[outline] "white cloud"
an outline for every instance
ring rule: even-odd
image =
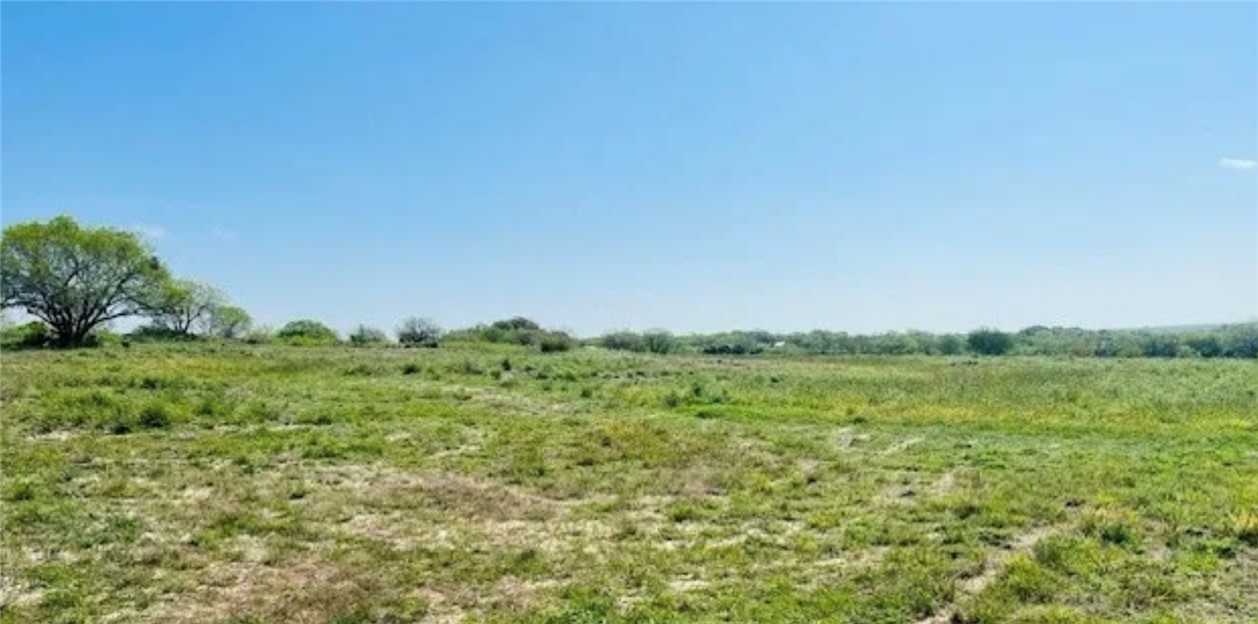
[[[154,241],[163,238],[167,235],[167,230],[162,226],[150,224],[136,224],[131,226],[132,231],[149,240]]]
[[[1258,164],[1255,160],[1249,159],[1234,158],[1224,157],[1219,160],[1219,166],[1229,169],[1240,170],[1245,170],[1254,169]]]
[[[218,239],[228,241],[236,239],[237,235],[235,231],[223,227],[215,226],[212,230],[213,236]]]

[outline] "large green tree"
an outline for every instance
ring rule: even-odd
[[[93,329],[110,320],[143,313],[150,308],[170,278],[169,273],[144,242],[134,233],[107,227],[93,228],[81,226],[68,216],[59,216],[47,222],[31,222],[15,224],[4,229],[0,244],[0,296],[3,308],[19,308],[48,324],[53,330],[55,345],[65,347],[82,345]]]

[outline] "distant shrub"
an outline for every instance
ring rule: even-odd
[[[964,343],[959,336],[952,334],[947,334],[939,337],[937,344],[938,353],[942,355],[956,355],[961,353],[964,349]]]
[[[1178,353],[1180,344],[1179,337],[1173,334],[1146,334],[1142,336],[1141,343],[1142,355],[1149,357],[1175,357]]]
[[[680,345],[676,338],[670,333],[664,330],[652,330],[644,333],[642,337],[644,345],[646,351],[658,354],[665,354],[672,353],[678,350]]]
[[[349,340],[352,345],[359,346],[363,346],[375,344],[382,344],[388,342],[388,336],[381,330],[363,325],[359,325],[349,335]]]
[[[1220,357],[1223,353],[1223,345],[1220,337],[1214,334],[1206,334],[1204,335],[1196,335],[1190,336],[1185,339],[1185,344],[1194,351],[1201,357],[1209,358]]]
[[[312,346],[336,344],[339,340],[337,333],[329,327],[317,321],[304,319],[289,322],[280,329],[276,335],[277,339],[287,344],[306,346]]]
[[[1258,323],[1251,323],[1247,324],[1227,326],[1219,330],[1222,353],[1225,357],[1252,359],[1258,357]]]
[[[139,342],[182,341],[187,341],[194,340],[198,337],[192,334],[160,325],[149,324],[139,326],[127,334],[127,338],[132,341]]]
[[[607,349],[638,352],[642,352],[646,350],[645,343],[642,336],[636,333],[628,331],[619,331],[606,334],[599,339],[599,345]]]
[[[535,322],[523,317],[509,319],[495,322],[489,325],[482,325],[452,332],[446,337],[451,340],[466,340],[534,347],[545,353],[568,351],[580,345],[579,341],[565,332],[543,328]]]
[[[661,329],[656,329],[640,334],[629,331],[619,331],[606,334],[597,340],[598,345],[608,349],[647,353],[667,354],[679,351],[682,345],[680,341],[670,333]]]
[[[1002,355],[1010,351],[1013,344],[1012,338],[1009,334],[993,329],[980,329],[972,332],[967,336],[967,345],[970,351],[983,355]]]
[[[569,351],[576,346],[576,340],[564,332],[554,331],[542,333],[538,338],[537,345],[542,353],[549,353]]]
[[[753,355],[762,353],[765,347],[761,344],[745,337],[736,337],[735,340],[714,342],[702,346],[701,350],[704,354],[717,355]]]
[[[275,338],[275,334],[269,327],[261,326],[250,330],[244,334],[242,339],[246,344],[257,345],[271,343]]]
[[[760,330],[738,331],[691,337],[691,341],[699,351],[706,354],[729,355],[751,355],[761,353],[767,348],[779,342],[779,336]]]
[[[404,320],[398,328],[396,333],[398,342],[405,346],[412,347],[424,347],[433,348],[438,347],[443,330],[430,320],[416,317],[411,317]]]
[[[521,330],[530,331],[538,331],[542,329],[538,323],[527,318],[521,317],[514,317],[510,319],[497,321],[491,324],[491,327],[497,329],[505,331],[517,331]]]
[[[1097,357],[1138,357],[1142,355],[1141,345],[1135,336],[1129,332],[1116,332],[1100,331],[1098,335],[1097,345],[1092,353]]]

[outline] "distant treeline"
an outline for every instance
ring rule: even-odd
[[[444,340],[521,345],[545,352],[562,352],[581,345],[645,353],[694,352],[719,355],[753,355],[768,351],[820,355],[1042,355],[1096,357],[1153,357],[1258,358],[1258,322],[1184,331],[1100,330],[1036,326],[1012,333],[983,328],[964,334],[938,334],[916,331],[863,335],[826,331],[780,334],[760,330],[681,336],[660,330],[639,333],[622,331],[583,341],[565,332],[544,327],[529,318],[517,317],[446,333],[431,321],[416,317],[405,319],[395,330],[396,343],[382,330],[360,325],[343,340],[335,330],[314,319],[293,320],[276,330],[255,326],[250,315],[213,286],[173,276],[145,241],[133,232],[107,227],[84,227],[67,215],[48,220],[9,225],[0,236],[0,349],[92,346],[114,342],[129,347],[132,341],[237,340],[252,344],[275,343],[298,346],[349,344],[359,346],[387,344],[434,349]],[[126,317],[145,319],[148,323],[123,336],[109,331],[109,322]],[[1,312],[15,308],[36,319],[23,324],[13,323]]]
[[[744,331],[678,336],[662,330],[640,332],[620,331],[606,334],[595,342],[608,349],[655,353],[692,352],[733,355],[749,355],[771,352],[829,355],[1040,355],[1087,357],[1155,357],[1258,358],[1258,323],[1243,323],[1193,330],[1090,330],[1078,328],[1033,326],[1014,333],[982,328],[965,334],[912,331],[865,335],[820,330],[792,333],[776,333],[765,331]]]
[[[802,355],[1028,355],[1131,358],[1144,357],[1258,358],[1258,323],[1229,324],[1204,329],[1178,330],[1089,330],[1077,328],[1033,326],[1014,333],[984,328],[967,333],[935,333],[916,331],[863,334],[818,330],[782,334],[760,330],[678,335],[662,330],[612,332],[596,338],[580,339],[562,331],[546,328],[527,318],[517,317],[448,332],[426,319],[413,317],[403,320],[391,337],[380,329],[360,325],[344,337],[323,323],[307,319],[292,321],[275,330],[265,327],[247,327],[232,337],[215,333],[173,332],[163,326],[143,325],[124,335],[100,329],[90,334],[87,346],[140,342],[218,339],[237,340],[250,344],[279,344],[293,346],[388,346],[436,348],[446,342],[507,344],[533,348],[545,353],[566,351],[583,346],[653,354],[692,353],[720,355],[791,354]],[[50,328],[38,320],[23,324],[0,322],[0,348],[9,349],[57,346]]]

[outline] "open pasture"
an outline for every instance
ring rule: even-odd
[[[826,622],[880,623],[1258,622],[1258,370],[1252,360],[883,357],[879,358],[647,356],[588,349],[548,355],[507,346],[451,343],[438,349],[192,345],[5,354],[3,361],[3,565],[0,622],[22,622],[442,622]]]

